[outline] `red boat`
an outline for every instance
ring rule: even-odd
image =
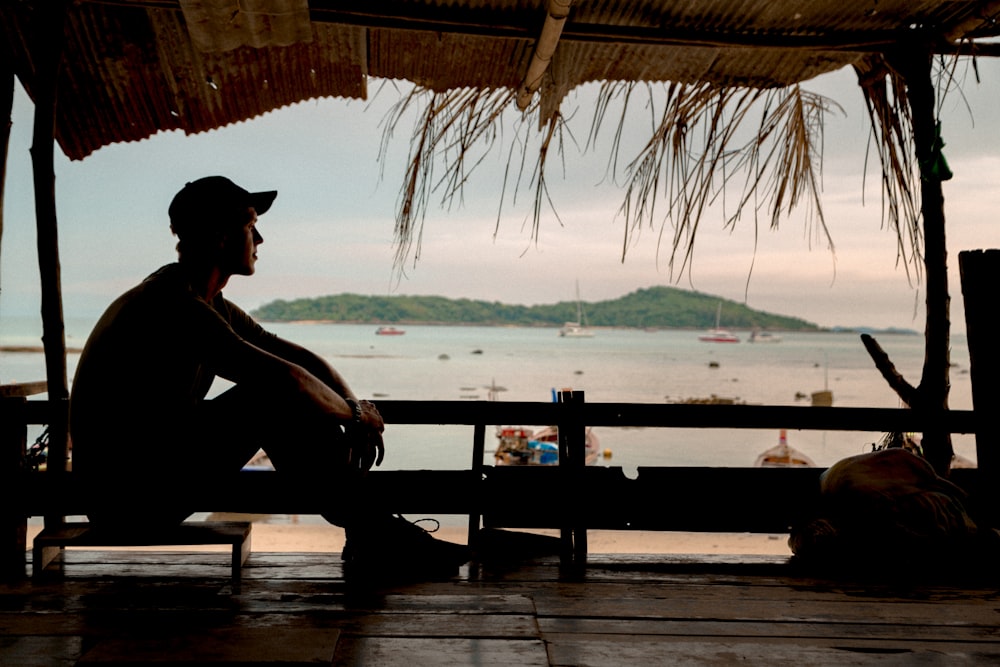
[[[704,334],[699,336],[699,340],[704,342],[727,343],[736,343],[740,342],[738,336],[727,330],[720,328],[721,303],[720,301],[717,311],[715,328],[710,329]]]

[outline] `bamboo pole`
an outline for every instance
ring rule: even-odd
[[[6,177],[9,149],[9,142],[12,125],[12,110],[15,82],[15,75],[12,57],[8,49],[0,49],[0,114],[6,115],[6,120],[0,129],[0,250],[2,250],[2,243],[4,223],[3,214]]]
[[[518,90],[517,101],[517,106],[522,111],[528,107],[535,92],[540,88],[543,77],[548,68],[556,49],[572,4],[572,0],[549,0],[547,8],[547,14],[538,40],[527,71]]]
[[[34,10],[37,29],[33,46],[36,66],[34,92],[35,109],[33,139],[31,153],[34,185],[38,259],[41,283],[41,310],[48,393],[50,401],[65,404],[68,400],[65,335],[62,304],[55,195],[54,157],[55,143],[56,93],[59,69],[65,41],[64,26],[70,0],[37,3]],[[66,410],[56,407],[49,428],[49,469],[55,472],[64,471],[66,466],[68,437]]]

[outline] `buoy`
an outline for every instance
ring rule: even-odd
[[[605,448],[603,451],[603,458],[606,459],[611,459],[612,457],[612,450],[609,448]]]

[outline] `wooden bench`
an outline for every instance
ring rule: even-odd
[[[3,419],[3,429],[0,438],[3,465],[0,474],[9,495],[3,499],[4,512],[0,512],[0,527],[3,531],[3,574],[23,570],[26,541],[26,517],[47,515],[62,517],[73,504],[60,499],[60,494],[46,488],[46,483],[60,479],[64,482],[73,473],[54,473],[52,480],[46,473],[22,471],[21,465],[26,449],[26,428],[28,424],[48,421],[49,414],[39,416],[28,409],[25,398],[46,391],[44,381],[0,386],[0,413]],[[38,576],[57,567],[62,572],[62,555],[66,547],[137,547],[226,545],[231,547],[231,576],[234,581],[240,581],[242,568],[251,553],[251,523],[228,521],[185,522],[177,526],[152,530],[142,526],[129,526],[128,530],[96,527],[88,522],[65,522],[60,519],[47,524],[34,539],[32,547],[32,574]],[[35,494],[58,502],[53,503],[43,502],[43,507],[35,510],[30,502],[22,502]],[[45,413],[52,413],[47,402],[43,408]],[[70,493],[76,493],[70,484]]]
[[[231,576],[234,581],[240,581],[242,567],[251,553],[251,522],[186,522],[170,528],[159,528],[155,530],[131,529],[127,531],[102,529],[86,522],[68,522],[49,528],[45,528],[33,539],[32,560],[32,571],[35,576],[41,575],[53,565],[58,565],[61,572],[63,550],[68,547],[128,547],[230,545],[231,549]]]

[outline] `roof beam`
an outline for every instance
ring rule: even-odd
[[[516,103],[519,109],[523,111],[527,108],[536,91],[540,88],[544,75],[548,68],[556,49],[570,11],[572,0],[549,0],[545,20],[526,73],[518,90]]]

